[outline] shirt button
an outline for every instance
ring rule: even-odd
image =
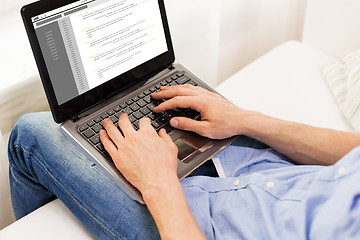
[[[238,186],[240,182],[241,181],[237,179],[237,180],[234,181],[234,186]]]
[[[340,167],[338,171],[339,175],[343,175],[347,172],[347,168],[346,168],[342,166],[343,167]]]
[[[273,189],[275,186],[274,182],[269,182],[266,184],[269,189]]]

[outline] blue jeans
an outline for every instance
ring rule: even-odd
[[[60,133],[59,126],[53,121],[50,113],[27,114],[19,119],[11,134],[9,143],[10,179],[12,202],[16,218],[19,219],[56,198],[60,199],[87,228],[99,239],[159,239],[160,237],[154,221],[147,208],[128,197],[116,184],[112,179],[103,174],[93,162],[85,157],[78,148],[69,141]],[[266,148],[267,146],[256,141],[245,137],[241,137],[234,144],[257,148]],[[206,164],[194,173],[194,175],[206,175],[213,176],[215,170],[211,164]]]

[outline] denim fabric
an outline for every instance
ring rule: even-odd
[[[197,176],[188,177],[181,182],[189,205],[196,220],[208,239],[357,239],[360,233],[360,147],[354,150],[333,166],[326,167],[314,166],[295,166],[283,156],[267,146],[247,137],[243,136],[216,156],[222,163],[226,178],[221,178],[198,175],[211,175],[214,167],[208,163],[195,172]],[[16,217],[20,218],[58,196],[83,224],[99,239],[160,239],[154,222],[146,207],[132,200],[109,178],[103,175],[99,169],[59,132],[59,126],[53,122],[49,113],[29,114],[20,119],[13,130],[9,143],[10,177],[13,206]]]
[[[57,197],[61,199],[64,203],[85,226],[99,239],[160,239],[155,223],[146,207],[130,199],[112,180],[108,178],[71,143],[59,132],[59,125],[54,123],[49,113],[31,114],[21,118],[13,129],[9,143],[10,177],[12,203],[17,220]]]

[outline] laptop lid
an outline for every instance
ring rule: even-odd
[[[163,0],[42,0],[23,7],[21,12],[49,104],[55,121],[59,123],[72,118],[79,113],[104,100],[118,92],[142,81],[168,67],[174,62],[175,58],[170,36]]]

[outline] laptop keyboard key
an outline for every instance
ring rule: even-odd
[[[158,118],[157,121],[159,121],[161,124],[162,125],[166,124],[168,121],[168,119],[164,116],[162,116]]]
[[[119,107],[114,107],[113,110],[115,113],[121,111],[121,108]]]
[[[117,112],[114,116],[116,116],[118,119],[123,112],[119,111],[121,112]]]
[[[103,119],[99,116],[93,119],[93,121],[97,123],[100,123],[102,120]]]
[[[107,117],[109,116],[105,113],[104,113],[99,116],[103,119],[109,118]]]
[[[145,97],[144,98],[143,100],[147,103],[150,103],[152,101],[152,97],[149,95]]]
[[[92,127],[92,129],[95,133],[99,133],[102,128],[100,125],[96,125]]]
[[[170,111],[166,112],[165,113],[165,117],[169,120],[171,120],[174,116],[175,118],[175,114],[174,114]]]
[[[133,123],[133,125],[136,131],[137,130],[139,129],[139,121],[135,121],[137,122]]]
[[[125,114],[126,112],[129,116],[133,111],[128,107],[123,110]]]
[[[151,112],[148,108],[144,107],[145,108],[140,109],[140,111],[144,116],[149,114]]]
[[[152,111],[156,106],[153,102],[151,103],[150,103],[147,105],[148,109]]]
[[[96,134],[90,129],[89,129],[87,130],[82,134],[87,138],[90,138]]]
[[[91,120],[86,123],[89,127],[91,127],[95,125],[95,122],[92,120]]]
[[[186,74],[182,73],[177,73],[177,75],[176,73],[177,77],[181,78],[182,77]]]
[[[136,120],[136,119],[133,115],[129,115],[129,119],[131,123],[135,122]]]
[[[154,113],[150,111],[149,115],[148,113],[147,116],[147,117],[151,119],[151,120],[155,120],[156,118]]]
[[[83,124],[79,126],[79,131],[82,132],[86,130],[87,128],[88,130],[88,126],[85,124]]]
[[[156,120],[152,122],[152,126],[156,129],[160,128],[162,125],[161,123]]]
[[[133,114],[136,119],[141,119],[144,115],[140,112],[136,112],[134,113]]]
[[[137,104],[141,107],[143,107],[147,105],[147,103],[142,99],[137,102]]]
[[[115,111],[114,110],[110,110],[106,112],[109,116],[111,116],[115,114]]]
[[[194,86],[198,86],[198,85],[195,81],[191,80],[187,83],[193,85]]]
[[[189,77],[185,76],[182,77],[175,81],[177,82],[177,83],[181,85],[185,84],[191,80]]]
[[[114,115],[112,116],[110,116],[109,119],[115,124],[117,121],[118,123],[118,118]]]
[[[96,145],[97,149],[102,152],[106,151],[105,150],[103,144],[100,143]]]
[[[145,90],[143,93],[146,95],[150,95],[151,93],[152,92],[148,89],[149,90]]]
[[[165,129],[167,133],[169,133],[173,130],[175,129],[168,123],[166,124],[161,128],[164,128]]]
[[[132,101],[135,102],[139,101],[139,98],[136,96],[132,98]]]
[[[90,139],[90,140],[94,145],[98,145],[96,144],[100,143],[100,139],[99,135],[96,135],[91,138]]]
[[[135,112],[136,111],[140,109],[139,105],[135,103],[131,105],[130,108],[131,110]]]
[[[123,103],[118,106],[123,109],[127,107],[127,104],[125,103]]]

